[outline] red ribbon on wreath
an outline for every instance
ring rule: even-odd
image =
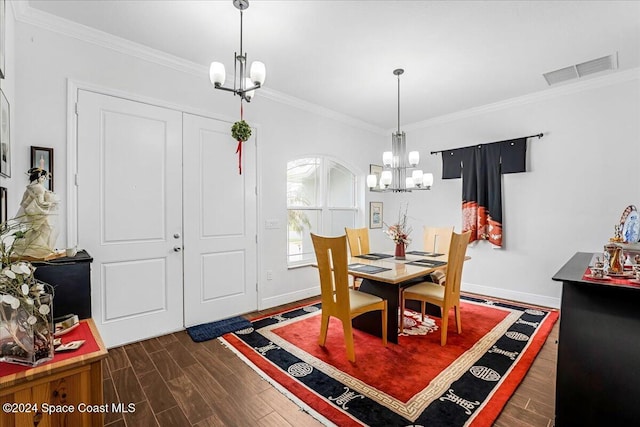
[[[239,173],[241,176],[242,172],[242,140],[243,139],[239,138],[236,152],[238,155],[238,163]],[[243,120],[243,111],[242,98],[241,100],[241,110],[240,108],[241,116],[241,120]]]

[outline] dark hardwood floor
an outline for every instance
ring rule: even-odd
[[[105,402],[135,403],[135,413],[107,414],[104,424],[110,427],[193,426],[248,426],[301,427],[321,425],[259,376],[228,349],[215,340],[199,343],[194,343],[185,331],[171,334],[111,349],[103,366],[104,380],[103,385]],[[553,427],[558,329],[557,322],[528,373],[495,422],[495,427]],[[246,315],[250,319],[281,310],[285,306]]]

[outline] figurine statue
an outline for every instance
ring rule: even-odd
[[[55,245],[59,231],[55,223],[59,202],[59,196],[44,187],[44,183],[49,177],[49,173],[43,169],[37,167],[29,169],[28,173],[30,182],[26,188],[18,211],[14,219],[25,226],[24,237],[16,239],[13,245],[13,252],[14,256],[43,259],[55,253]]]

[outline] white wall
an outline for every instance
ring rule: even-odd
[[[435,172],[434,190],[403,195],[366,192],[364,201],[368,212],[368,201],[384,201],[384,222],[393,222],[400,201],[408,201],[414,229],[412,248],[421,248],[421,226],[453,224],[460,230],[461,180],[440,180],[440,156],[428,155],[429,151],[465,146],[544,132],[545,138],[529,142],[529,172],[505,176],[503,184],[505,247],[496,251],[483,242],[468,250],[473,259],[465,265],[463,289],[547,305],[559,306],[560,285],[549,280],[575,251],[600,251],[627,204],[640,205],[638,160],[640,151],[640,86],[637,69],[633,77],[594,79],[588,84],[579,83],[517,100],[407,127],[408,148],[421,150],[423,169]],[[234,122],[238,116],[238,98],[211,89],[206,73],[185,72],[19,21],[15,25],[15,69],[8,71],[15,78],[15,94],[12,98],[13,176],[9,183],[9,212],[15,211],[25,183],[31,145],[54,147],[56,192],[66,199],[67,79],[86,82],[176,105]],[[263,97],[259,90],[254,101],[245,108],[245,119],[258,126],[260,210],[259,272],[261,309],[318,293],[316,271],[312,268],[286,269],[286,161],[309,154],[327,154],[353,165],[364,179],[370,163],[380,164],[381,152],[389,148],[391,130],[385,135]],[[370,230],[374,250],[392,250],[392,243],[378,230]],[[263,227],[265,218],[278,220],[282,228],[265,231]],[[265,270],[273,270],[273,280],[267,282]],[[368,223],[367,215],[363,215],[361,226]],[[64,246],[64,227],[60,242]],[[63,208],[61,219],[67,218]]]
[[[414,238],[413,248],[420,247],[419,229],[425,225],[455,225],[457,233],[461,231],[461,208],[462,180],[442,180],[441,155],[427,155],[431,151],[515,138],[544,132],[543,139],[530,139],[528,145],[528,172],[503,176],[504,249],[492,249],[488,242],[481,242],[467,250],[472,259],[465,264],[463,275],[463,289],[484,294],[558,307],[562,286],[550,279],[575,252],[601,252],[625,208],[631,204],[640,205],[640,70],[628,72],[555,88],[542,93],[413,126],[407,133],[408,147],[421,150],[424,160],[423,169],[434,171],[435,181],[433,189],[429,194],[415,193],[395,198],[385,205],[385,215],[397,215],[396,205],[401,200],[409,202],[409,214],[413,216]]]
[[[66,201],[67,173],[66,149],[67,139],[67,81],[84,82],[129,94],[134,98],[150,98],[194,112],[234,121],[239,118],[239,97],[212,89],[206,72],[184,72],[23,22],[16,22],[17,69],[15,123],[15,190],[11,196],[10,211],[14,211],[27,180],[22,172],[28,170],[30,145],[53,147],[55,152],[55,191]],[[311,154],[329,155],[351,165],[363,176],[368,172],[369,155],[376,155],[368,148],[371,143],[380,146],[385,136],[365,128],[349,124],[347,119],[338,120],[268,99],[258,91],[253,101],[244,108],[245,120],[258,127],[259,187],[259,255],[260,309],[319,294],[317,271],[311,267],[288,270],[286,263],[287,234],[286,193],[286,164],[288,160]],[[58,241],[60,248],[65,246],[66,206],[59,212],[63,231]],[[273,230],[264,230],[264,218],[278,220],[281,228]],[[266,281],[266,270],[273,270],[273,280]],[[79,248],[83,244],[80,235]]]

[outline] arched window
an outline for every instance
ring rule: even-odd
[[[309,233],[335,236],[345,234],[344,227],[355,227],[358,211],[356,189],[356,175],[343,165],[326,157],[311,157],[293,160],[287,163],[288,254],[288,262],[289,266],[309,264],[314,260],[314,252]]]

